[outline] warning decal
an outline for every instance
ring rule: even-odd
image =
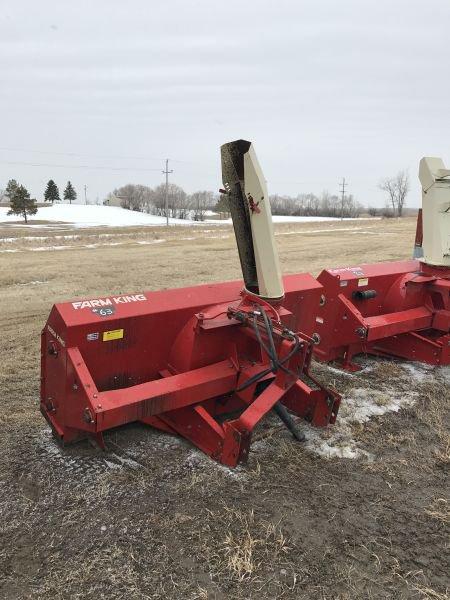
[[[104,341],[110,341],[114,340],[121,339],[124,337],[124,329],[115,329],[117,330],[112,330],[103,332],[102,339]]]

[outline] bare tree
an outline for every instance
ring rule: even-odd
[[[292,215],[303,214],[303,198],[299,196],[295,198],[289,196],[271,195],[269,199],[270,200],[271,210],[273,215]]]
[[[342,216],[346,217],[345,210],[344,206],[344,213],[342,213],[342,200],[335,194],[331,194],[327,199],[328,209],[325,213],[325,210],[323,211],[322,216],[329,216],[337,218]]]
[[[392,207],[392,213],[400,217],[402,216],[403,209],[409,189],[409,177],[406,171],[403,170],[398,172],[395,176],[383,179],[379,184],[378,188],[387,193],[389,201]]]
[[[392,178],[386,178],[379,182],[379,189],[387,193],[389,198],[389,200],[392,206],[392,211],[395,215],[396,209],[396,193],[395,178],[391,177]]]
[[[395,178],[395,183],[397,202],[397,213],[400,218],[402,215],[404,206],[406,201],[406,197],[409,191],[409,176],[406,170],[399,171]]]
[[[319,196],[313,193],[305,193],[299,194],[295,197],[286,195],[271,195],[269,199],[273,215],[312,216],[339,217],[343,209],[343,215],[348,218],[354,218],[359,216],[363,210],[362,205],[356,201],[352,195],[346,195],[344,199],[344,208],[340,198],[325,191]],[[218,196],[208,190],[200,190],[189,195],[180,187],[172,183],[168,187],[168,217],[203,221],[207,210],[212,209],[219,213],[222,218],[228,218],[229,212],[228,197],[224,195]],[[129,184],[115,190],[105,198],[104,204],[112,203],[119,199],[123,208],[166,216],[165,201],[165,183],[154,189],[140,185]]]
[[[345,196],[343,208],[341,199],[335,195],[331,195],[325,190],[320,197],[312,193],[304,194],[300,194],[295,197],[275,195],[270,196],[271,209],[273,215],[312,216],[324,216],[337,217],[343,215],[348,218],[358,217],[363,210],[362,205],[356,201],[352,195]]]
[[[384,208],[385,209],[381,209],[381,216],[384,218],[391,218],[395,217],[395,211],[394,213],[387,202]]]
[[[344,196],[343,216],[347,218],[356,218],[364,211],[364,207],[360,203],[356,201],[352,194]],[[341,207],[342,210],[342,204]]]
[[[283,200],[282,196],[278,196],[278,194],[274,194],[271,196],[269,196],[270,207],[273,215],[279,215],[283,214]]]
[[[369,205],[367,208],[367,210],[368,214],[372,217],[376,217],[382,214],[383,213],[383,209],[376,208]]]
[[[190,195],[189,202],[191,209],[193,213],[193,217],[194,221],[203,221],[206,211],[214,206],[214,193],[210,191],[197,191]]]
[[[144,211],[151,212],[150,208],[153,198],[153,190],[147,186],[131,184],[126,185],[114,190],[113,195],[114,196],[119,199],[122,207],[131,210],[142,212]]]
[[[185,219],[189,218],[189,212],[190,206],[189,198],[184,190],[180,187],[173,183],[168,185],[168,205],[169,217]],[[160,184],[154,191],[154,203],[156,214],[166,216],[165,205],[165,184]]]

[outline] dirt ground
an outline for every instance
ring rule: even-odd
[[[362,356],[363,371],[346,375],[331,366],[315,365],[317,376],[343,393],[343,403],[337,425],[319,433],[302,424],[309,442],[300,446],[270,418],[257,428],[248,464],[233,471],[216,464],[186,442],[137,424],[107,433],[105,453],[85,442],[61,450],[38,410],[39,384],[39,335],[54,301],[135,292],[241,277],[232,229],[226,226],[76,230],[63,224],[0,227],[0,394],[0,598],[107,599],[358,599],[449,598],[449,507],[448,500],[450,369],[434,369]],[[415,219],[385,221],[329,222],[276,226],[276,236],[284,273],[306,271],[316,274],[323,268],[411,257]],[[379,410],[370,419],[358,418],[369,404]],[[325,442],[331,450],[328,456],[322,452]]]

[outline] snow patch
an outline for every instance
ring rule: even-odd
[[[418,396],[417,392],[404,393],[400,396],[393,396],[388,392],[376,390],[370,390],[363,388],[354,388],[349,396],[343,396],[336,424],[325,430],[321,430],[310,428],[307,437],[306,448],[326,458],[343,458],[352,459],[361,457],[374,458],[366,451],[361,449],[353,437],[352,426],[359,423],[365,423],[375,416],[380,416],[390,412],[397,412],[401,409],[413,405]]]
[[[390,396],[384,392],[362,388],[355,388],[350,396],[345,398],[344,404],[341,408],[339,417],[346,422],[350,423],[354,422],[361,423],[367,422],[372,416],[380,416],[388,412],[397,412],[403,407],[412,404],[413,400],[411,397],[417,395],[413,392],[407,393],[397,397]]]
[[[358,221],[368,221],[381,220],[381,217],[368,217],[346,218],[342,219],[338,217],[304,216],[278,215],[273,215],[272,219],[274,223],[299,223],[318,222],[343,221],[347,222]],[[204,221],[204,223],[213,224],[231,224],[233,219],[229,218],[230,219],[222,219],[218,220],[208,219]]]
[[[165,240],[141,241],[134,242],[133,240],[128,242],[109,242],[97,243],[74,245],[54,245],[31,247],[26,247],[19,249],[12,249],[0,250],[0,253],[11,252],[25,252],[29,251],[34,252],[39,252],[81,249],[94,249],[107,246],[110,247],[126,245],[143,244],[152,244],[167,241]]]
[[[142,467],[142,465],[138,462],[132,459],[125,456],[121,456],[113,452],[112,456],[119,462],[121,466],[128,466],[132,468],[133,469],[138,469]]]
[[[30,236],[8,237],[0,237],[0,243],[9,243],[20,242],[25,240],[38,241],[45,241],[49,239],[56,240],[76,240],[90,238],[99,238],[122,237],[131,235],[126,233],[100,233],[88,234],[82,233],[84,234],[53,235],[55,236]]]
[[[354,227],[332,228],[330,227],[326,229],[314,229],[298,231],[282,231],[274,233],[277,236],[296,235],[303,234],[317,234],[335,232],[342,232],[365,233],[372,233],[376,234],[380,232],[368,232],[366,227],[366,230],[364,230],[360,227]],[[275,217],[272,218],[275,219]]]
[[[39,285],[47,284],[50,282],[46,281],[35,280],[35,281],[26,282],[22,283],[17,283],[14,285],[20,286]]]
[[[412,362],[410,363],[406,363],[401,366],[408,371],[410,376],[416,381],[421,383],[422,382],[429,378],[430,372],[435,368],[431,365],[429,365],[418,363]]]
[[[189,453],[183,464],[187,466],[192,470],[199,470],[203,471],[207,470],[221,473],[233,480],[243,480],[247,479],[247,474],[243,467],[239,465],[233,469],[215,461],[198,449],[194,448]]]
[[[380,359],[368,357],[361,363],[362,369],[352,373],[327,365],[327,370],[333,373],[350,378],[355,385],[348,394],[343,396],[336,424],[324,429],[317,429],[300,422],[299,427],[305,431],[307,439],[306,444],[307,449],[326,458],[344,458],[351,459],[363,457],[369,460],[374,459],[371,454],[359,447],[358,442],[354,438],[354,426],[368,421],[373,417],[377,417],[409,407],[415,403],[419,396],[419,392],[409,389],[405,392],[395,392],[388,384],[382,385],[377,389],[362,387],[365,375],[373,371]],[[431,374],[450,382],[450,367],[437,367],[415,362],[396,362],[400,370],[398,377],[408,383],[409,388],[420,385],[428,380]],[[366,384],[371,385],[369,380]]]
[[[28,217],[29,221],[46,221],[64,223],[70,223],[75,227],[95,227],[99,226],[114,227],[141,226],[165,226],[167,221],[165,217],[132,211],[117,207],[108,206],[65,204],[62,203],[51,206],[39,207],[35,215]],[[7,215],[8,207],[0,207],[0,222],[11,223],[18,221],[19,217],[15,215]],[[169,224],[174,225],[186,225],[199,224],[199,222],[195,222],[179,219],[169,218]]]
[[[439,372],[444,381],[445,382],[450,384],[450,366],[445,366],[447,367],[441,367],[439,370]]]
[[[166,226],[166,217],[154,215],[124,209],[120,207],[107,206],[70,204],[59,203],[52,206],[39,207],[36,214],[29,217],[30,225],[18,224],[16,226],[35,227],[44,227],[40,225],[32,225],[33,221],[52,221],[56,225],[46,225],[52,227],[58,227],[62,223],[70,223],[75,227],[96,227],[100,226],[113,227],[146,226]],[[273,216],[273,223],[296,223],[315,222],[338,221],[340,218],[324,217]],[[181,219],[169,218],[169,224],[174,225],[202,226],[206,225],[222,225],[231,224],[231,219],[219,220],[192,221]],[[8,215],[8,207],[0,207],[0,223],[16,223],[19,219],[18,215]],[[343,219],[347,221],[363,220],[361,219]]]
[[[148,245],[162,243],[167,241],[164,239],[156,239],[154,240],[143,240],[137,241],[137,244],[142,245]]]
[[[54,245],[52,246],[45,246],[28,248],[27,250],[38,252],[48,251],[53,250],[61,250],[72,249],[76,247],[74,246],[67,245],[67,246],[63,245],[57,246],[58,245]]]

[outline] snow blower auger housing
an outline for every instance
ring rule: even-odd
[[[291,412],[320,427],[334,422],[339,408],[340,396],[319,383],[309,372],[314,341],[301,330],[312,329],[322,293],[321,285],[309,274],[290,275],[282,279],[275,250],[268,196],[263,176],[251,144],[241,140],[222,146],[223,185],[228,196],[244,275],[244,289],[239,281],[160,291],[73,301],[54,305],[42,335],[41,409],[57,437],[66,444],[91,435],[102,446],[104,431],[127,423],[139,421],[170,433],[181,435],[214,459],[231,467],[247,459],[253,428],[272,409],[298,440],[303,437],[292,417]]]
[[[322,361],[338,360],[345,369],[355,370],[360,367],[351,361],[354,354],[365,353],[394,356],[441,366],[450,364],[450,172],[439,158],[423,158],[420,163],[419,176],[422,187],[422,208],[418,216],[414,255],[418,260],[372,264],[323,271],[318,278],[324,289],[321,305],[317,317],[314,330],[305,330],[316,339],[315,356]]]

